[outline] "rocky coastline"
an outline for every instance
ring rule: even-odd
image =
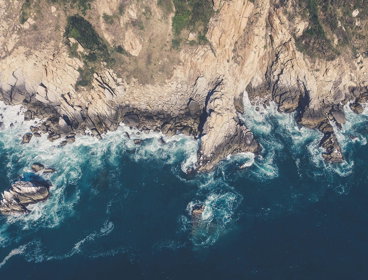
[[[199,141],[198,162],[193,172],[207,172],[213,170],[217,164],[231,154],[243,152],[260,153],[261,149],[255,136],[241,121],[241,116],[244,112],[243,95],[246,91],[251,101],[262,99],[265,104],[275,102],[282,113],[294,113],[298,125],[318,130],[323,134],[319,145],[325,150],[322,156],[325,160],[334,164],[341,162],[345,159],[335,132],[345,124],[344,106],[348,104],[355,113],[361,113],[368,100],[368,57],[361,47],[332,56],[325,49],[313,56],[301,46],[308,30],[314,25],[302,11],[299,1],[262,0],[258,1],[242,0],[227,1],[217,0],[211,2],[212,14],[204,30],[181,31],[179,35],[172,30],[172,22],[175,18],[175,8],[167,13],[156,3],[127,2],[119,15],[120,0],[91,1],[91,8],[82,13],[74,8],[68,8],[42,0],[43,11],[29,11],[29,18],[19,23],[19,15],[24,7],[18,2],[1,2],[0,15],[5,19],[0,26],[0,99],[10,105],[22,105],[27,108],[25,119],[41,118],[42,123],[23,136],[22,143],[26,144],[42,134],[47,134],[50,141],[59,141],[61,146],[71,143],[88,129],[94,137],[102,138],[105,132],[114,130],[122,123],[145,132],[160,131],[167,135],[183,134],[192,136]],[[74,21],[81,22],[96,41],[90,42],[79,33],[78,26],[70,26]],[[104,14],[113,15],[114,20],[109,23],[104,21]],[[350,15],[352,21],[363,24],[363,20]],[[44,15],[45,21],[37,21],[37,13]],[[180,34],[181,45],[172,45]],[[202,35],[201,43],[196,42],[196,35]],[[149,9],[149,14],[141,15]],[[292,21],[289,14],[295,15]]]

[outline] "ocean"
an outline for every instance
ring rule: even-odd
[[[29,172],[32,163],[40,162],[57,170],[47,178],[52,182],[50,199],[33,206],[30,215],[0,218],[0,279],[213,279],[284,279],[368,279],[368,193],[367,150],[368,109],[361,115],[355,115],[347,106],[346,111],[347,122],[337,135],[347,160],[343,164],[333,165],[324,162],[318,144],[322,136],[319,132],[300,127],[295,123],[293,114],[280,114],[272,104],[267,108],[253,106],[246,99],[243,119],[262,145],[262,155],[256,156],[248,153],[232,156],[221,163],[213,173],[190,175],[183,172],[196,161],[197,142],[189,137],[182,136],[166,137],[158,133],[145,134],[122,125],[117,131],[106,133],[101,141],[88,135],[77,137],[75,143],[60,147],[58,142],[48,142],[45,135],[34,139],[27,145],[21,145],[21,137],[37,120],[24,122],[24,108],[0,104],[0,120],[3,124],[0,133],[0,191],[5,190],[25,172]],[[204,205],[201,221],[194,224],[191,210],[198,204]],[[142,139],[141,144],[135,144],[133,139]]]

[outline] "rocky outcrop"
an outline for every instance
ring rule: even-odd
[[[29,211],[27,207],[29,205],[38,203],[45,200],[49,197],[49,188],[51,184],[45,181],[41,181],[39,180],[27,181],[18,181],[13,184],[10,189],[2,193],[2,198],[0,201],[0,214],[7,215],[28,213]]]
[[[325,159],[334,162],[340,162],[343,158],[334,130],[344,125],[343,105],[349,104],[353,111],[359,113],[363,112],[363,104],[368,101],[367,78],[368,57],[361,53],[343,52],[331,61],[320,56],[312,57],[299,46],[305,41],[302,35],[312,23],[308,22],[301,11],[299,1],[259,0],[212,1],[214,12],[206,28],[206,35],[199,45],[194,42],[193,32],[189,33],[190,40],[177,47],[173,46],[175,35],[172,30],[174,11],[164,10],[154,1],[125,1],[124,9],[120,10],[118,0],[94,0],[83,18],[91,24],[103,43],[109,46],[101,57],[88,56],[88,51],[82,43],[74,38],[66,38],[65,28],[68,23],[68,11],[60,4],[42,0],[42,16],[30,13],[30,18],[24,23],[18,22],[23,1],[1,1],[0,14],[4,20],[0,23],[0,98],[8,104],[21,104],[28,108],[24,119],[41,118],[44,123],[30,129],[36,138],[43,132],[52,141],[65,145],[74,141],[74,134],[83,133],[87,128],[96,137],[101,138],[106,131],[116,129],[121,122],[144,131],[160,131],[169,135],[180,133],[191,135],[199,140],[197,171],[211,171],[218,162],[233,153],[249,151],[256,152],[260,150],[257,140],[238,118],[244,111],[242,94],[246,90],[251,100],[262,99],[266,103],[275,102],[282,113],[294,113],[300,125],[320,130],[324,135],[320,145],[325,148]],[[31,141],[30,133],[24,136],[24,143]],[[109,22],[103,19],[105,14],[112,15]]]

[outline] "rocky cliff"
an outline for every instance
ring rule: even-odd
[[[39,117],[45,121],[40,127],[32,128],[32,134],[48,133],[51,141],[65,136],[64,144],[88,127],[97,138],[108,130],[114,130],[121,122],[144,131],[153,130],[171,134],[182,133],[195,136],[199,142],[197,171],[208,171],[229,154],[241,152],[258,152],[261,148],[252,133],[242,122],[238,115],[243,113],[243,95],[248,94],[251,101],[264,103],[275,102],[281,112],[294,113],[299,125],[320,130],[323,134],[320,145],[325,148],[324,159],[336,163],[344,159],[334,129],[339,129],[345,122],[343,107],[347,104],[357,113],[361,113],[368,98],[367,72],[368,60],[367,32],[368,2],[364,0],[340,0],[335,2],[315,0],[166,0],[150,1],[128,0],[16,0],[0,2],[0,85],[1,99],[10,104],[22,104],[28,108],[25,118]]]

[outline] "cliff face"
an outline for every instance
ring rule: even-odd
[[[367,72],[368,60],[368,46],[364,42],[367,18],[356,0],[343,4],[348,13],[343,19],[337,9],[335,13],[337,26],[335,30],[326,21],[333,6],[326,10],[325,4],[316,0],[223,0],[182,2],[177,0],[141,1],[135,0],[74,1],[31,0],[27,1],[0,1],[0,84],[1,99],[10,104],[24,104],[29,110],[25,117],[42,117],[45,121],[42,126],[32,130],[48,133],[51,140],[89,127],[97,137],[105,131],[115,129],[120,122],[145,130],[158,130],[168,134],[182,133],[196,136],[200,142],[197,170],[202,171],[211,170],[218,162],[229,154],[248,151],[257,152],[260,148],[251,131],[247,129],[237,116],[243,112],[242,97],[246,92],[252,101],[277,102],[280,111],[287,113],[296,112],[297,121],[302,125],[325,133],[320,145],[325,148],[324,158],[329,161],[340,162],[343,157],[331,122],[340,126],[345,122],[343,106],[348,103],[355,112],[360,113],[368,98]],[[354,35],[349,41],[344,36],[349,27]]]

